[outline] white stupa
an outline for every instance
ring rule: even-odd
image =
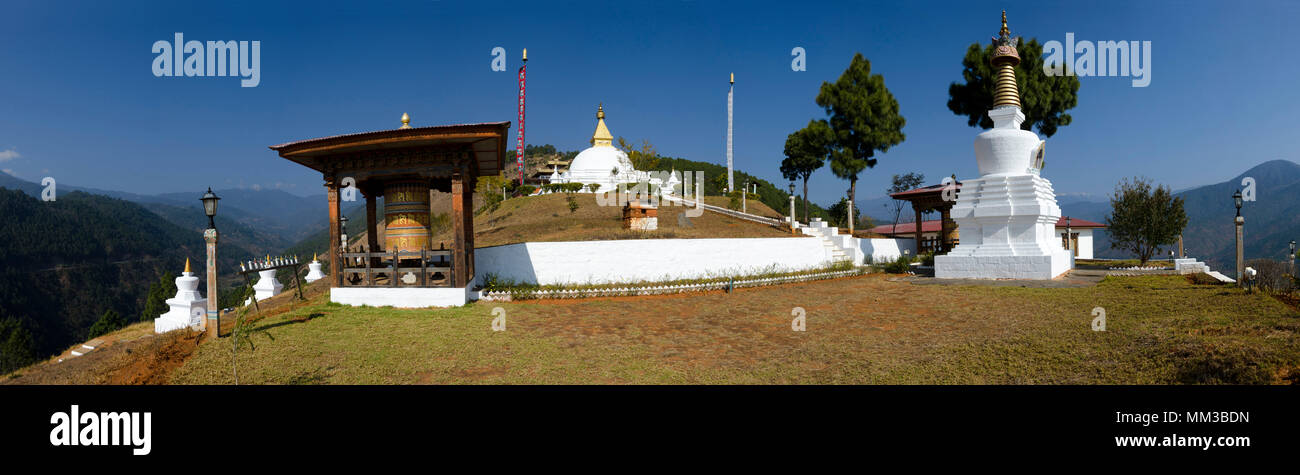
[[[1046,143],[1034,133],[1020,128],[1025,118],[1021,110],[1014,69],[1019,58],[1003,12],[1002,25],[992,62],[997,71],[994,107],[988,114],[995,124],[993,128],[980,134],[974,143],[980,179],[963,180],[961,191],[951,213],[960,231],[960,243],[947,254],[935,257],[935,274],[937,278],[1052,279],[1073,268],[1073,257],[1055,234],[1055,224],[1061,215],[1050,180],[1040,177]]]
[[[200,279],[191,272],[190,263],[187,258],[183,275],[175,279],[175,284],[178,290],[175,297],[165,300],[171,309],[155,319],[155,333],[163,333],[188,327],[198,329],[202,324],[202,320],[206,314],[207,300],[200,295],[198,288]]]
[[[276,269],[268,269],[259,272],[259,280],[253,287],[255,293],[254,297],[259,301],[272,297],[281,293],[283,286],[276,278]],[[272,264],[268,255],[267,260],[268,265]]]
[[[604,120],[603,104],[598,106],[596,129],[590,141],[592,146],[580,152],[570,164],[567,171],[563,173],[553,172],[550,178],[550,183],[567,183],[600,184],[599,188],[594,192],[599,193],[614,191],[620,183],[646,182],[657,186],[665,185],[664,192],[670,192],[673,185],[681,181],[673,172],[667,180],[650,173],[636,170],[626,153],[612,145],[613,138]],[[590,192],[585,187],[581,192]]]
[[[308,264],[309,272],[304,279],[307,283],[312,283],[325,277],[322,271],[322,264],[318,260],[318,256],[314,255],[313,260]]]

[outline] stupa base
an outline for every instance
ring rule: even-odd
[[[945,255],[935,256],[935,277],[942,279],[1004,279],[1049,280],[1059,277],[1073,268],[1073,256],[1063,248],[1060,252],[1053,252],[1047,255],[1014,255],[1002,256],[980,255]]]

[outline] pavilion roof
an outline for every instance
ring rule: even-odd
[[[479,176],[497,175],[504,166],[507,133],[511,123],[507,121],[465,124],[402,128],[337,135],[289,142],[268,147],[282,157],[322,172],[321,162],[335,156],[345,156],[359,152],[375,150],[394,150],[414,148],[469,147],[478,163]]]

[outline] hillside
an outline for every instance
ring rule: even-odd
[[[186,258],[202,263],[205,245],[201,233],[175,225],[135,203],[81,192],[61,193],[56,201],[44,202],[18,191],[0,188],[0,214],[6,221],[0,228],[0,326],[5,327],[0,339],[11,343],[0,347],[0,360],[8,364],[49,355],[85,338],[87,329],[109,309],[138,322],[149,286],[167,272],[179,273]],[[238,261],[253,258],[253,254],[233,243],[221,246],[220,263],[223,269],[235,269]]]
[[[1184,233],[1184,247],[1188,254],[1209,263],[1211,267],[1231,275],[1235,265],[1235,234],[1233,223],[1235,212],[1231,196],[1241,185],[1243,177],[1253,177],[1256,181],[1257,202],[1245,202],[1242,213],[1246,220],[1245,230],[1246,238],[1245,253],[1248,259],[1260,258],[1285,259],[1288,241],[1300,238],[1300,164],[1283,160],[1273,160],[1258,165],[1225,182],[1190,189],[1174,194],[1184,199],[1184,205],[1189,221]],[[1108,202],[1073,203],[1062,207],[1064,213],[1102,223],[1111,210]],[[1110,248],[1110,239],[1103,233],[1097,233],[1094,249],[1099,257],[1116,258],[1133,257],[1127,253]]]

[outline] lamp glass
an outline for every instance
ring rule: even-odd
[[[215,195],[210,188],[209,188],[205,194],[200,198],[203,204],[205,215],[209,217],[214,217],[217,210],[217,202],[220,198]]]
[[[1241,208],[1243,203],[1242,200],[1242,196],[1240,190],[1239,190],[1234,193],[1233,197],[1235,206],[1238,210]]]

